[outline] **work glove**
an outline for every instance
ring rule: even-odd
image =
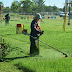
[[[41,31],[40,34],[41,35],[45,32],[43,31]]]

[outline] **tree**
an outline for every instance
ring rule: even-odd
[[[44,2],[46,1],[40,0],[31,0],[33,1],[35,6],[38,7],[35,9],[39,12],[40,12],[44,11],[43,7],[44,9]]]
[[[45,11],[46,12],[53,12],[53,7],[51,6],[46,6],[44,7]]]
[[[33,13],[37,13],[39,10],[38,11],[38,6],[37,5],[33,5],[32,11]]]
[[[21,5],[18,1],[14,1],[11,6],[11,10],[15,13],[17,12],[18,13],[21,6]]]
[[[72,5],[70,8],[70,11],[72,11]]]
[[[19,13],[23,13],[23,8],[21,8],[23,7],[19,8]]]
[[[53,6],[53,12],[58,12],[60,10],[55,6]]]
[[[63,8],[59,8],[60,11],[63,11]]]
[[[6,7],[3,8],[3,13],[7,13],[12,11],[11,10],[9,7],[4,8]]]
[[[70,2],[72,3],[72,1]],[[72,4],[70,5],[72,6]]]
[[[63,12],[65,12],[65,5],[63,8]]]
[[[4,6],[4,5],[1,1],[0,4],[3,8]]]
[[[32,12],[33,4],[34,3],[29,0],[23,0],[25,1],[21,1],[21,4],[24,12],[28,13]]]

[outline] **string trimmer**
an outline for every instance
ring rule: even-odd
[[[66,58],[67,57],[69,56],[65,53],[51,46],[44,42],[40,40],[39,41],[46,45],[59,52],[63,54],[63,56],[64,54]],[[31,37],[34,39],[38,39],[37,38],[32,36],[28,33],[27,34],[27,29],[24,29],[22,32],[22,33]],[[40,37],[42,35],[37,36]]]

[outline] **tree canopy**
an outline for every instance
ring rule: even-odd
[[[29,0],[23,0],[25,1],[21,1],[21,6],[22,4],[23,11],[29,13],[27,12],[32,12],[33,2],[32,2]]]
[[[11,10],[15,13],[20,11],[19,10],[21,6],[21,5],[18,1],[14,1],[11,6]]]
[[[8,12],[21,13],[30,13],[43,12],[55,12],[64,11],[64,8],[59,8],[55,6],[47,6],[43,3],[46,1],[42,0],[23,0],[19,1],[20,2],[16,1],[12,2],[12,3],[11,7],[4,7],[4,5],[1,1],[0,3],[3,7],[3,11],[4,13]]]

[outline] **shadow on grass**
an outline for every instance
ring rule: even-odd
[[[20,64],[15,64],[15,65],[20,71],[25,72],[37,72],[29,68],[21,66]]]
[[[8,58],[4,58],[5,61],[8,62],[16,59],[27,58],[31,56],[22,56],[24,57],[20,57]]]
[[[0,62],[3,62],[2,58],[1,60],[0,58]]]
[[[18,20],[9,20],[12,21],[20,21]]]
[[[16,35],[14,34],[4,34],[7,35]]]

